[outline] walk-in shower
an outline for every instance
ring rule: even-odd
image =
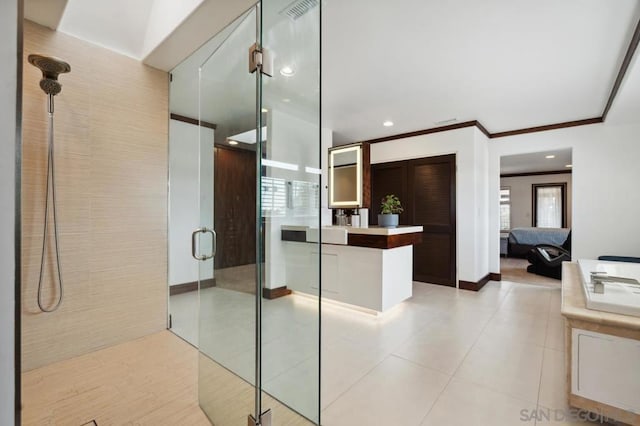
[[[56,200],[55,169],[54,140],[54,125],[53,121],[54,109],[54,96],[61,92],[62,87],[58,80],[59,74],[70,72],[70,65],[62,60],[52,57],[33,54],[28,56],[28,62],[42,71],[42,78],[39,83],[41,88],[48,96],[48,116],[49,120],[47,174],[46,183],[45,206],[43,225],[44,230],[37,295],[38,308],[43,312],[53,312],[59,308],[64,298],[64,291],[60,261]],[[46,256],[49,215],[49,195],[51,191],[51,205],[53,216],[54,241],[58,283],[58,299],[51,307],[46,307],[42,299],[42,291]]]

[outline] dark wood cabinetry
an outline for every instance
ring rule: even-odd
[[[372,165],[372,208],[370,214],[370,223],[376,224],[380,200],[384,195],[394,194],[399,197],[404,207],[404,211],[400,216],[400,225],[423,225],[422,243],[414,245],[413,280],[452,286],[456,285],[456,178],[455,154],[417,159]]]

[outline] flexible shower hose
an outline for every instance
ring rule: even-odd
[[[49,313],[56,311],[60,306],[63,300],[64,294],[60,260],[57,218],[56,199],[55,172],[53,122],[53,102],[52,95],[50,95],[49,104],[49,126],[48,151],[46,188],[43,241],[42,250],[37,296],[38,307],[42,312]],[[52,203],[55,253],[57,268],[58,285],[59,293],[57,301],[51,308],[46,308],[42,300],[42,291],[46,254],[48,230],[49,204],[49,197],[50,187],[52,194]]]

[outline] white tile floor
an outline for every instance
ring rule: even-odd
[[[547,424],[535,419],[535,410],[564,410],[564,339],[559,288],[504,282],[490,282],[479,293],[414,282],[414,297],[379,318],[326,303],[322,308],[322,424],[329,426],[364,424],[373,425],[484,425]],[[317,382],[317,304],[304,297],[290,296],[264,302],[264,360],[265,388],[276,397],[301,412],[312,418]],[[204,320],[209,336],[201,343],[219,362],[248,379],[253,373],[251,352],[252,344],[251,321],[246,319],[253,311],[252,295],[213,288],[203,291],[204,303],[211,307]],[[196,301],[193,293],[171,297],[171,310],[174,314],[174,331],[186,330],[194,338],[195,318],[193,306]],[[552,424],[578,424],[559,421]]]

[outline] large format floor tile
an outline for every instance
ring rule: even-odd
[[[519,285],[512,288],[502,304],[501,309],[534,314],[543,316],[547,315],[549,311],[551,294],[553,290],[538,286]]]
[[[491,320],[485,329],[483,334],[495,339],[526,344],[533,344],[542,347],[545,343],[548,319],[546,314],[538,315],[531,313],[501,309]]]
[[[386,426],[391,425],[418,425],[449,381],[450,377],[444,374],[417,365],[408,361],[393,356],[389,356],[323,412],[323,424],[336,426],[361,424]]]
[[[533,411],[537,405],[529,403],[463,380],[454,378],[444,391],[422,423],[425,426],[440,426],[444,425],[452,426],[487,425],[496,426],[511,426],[520,422],[523,410]]]
[[[539,399],[539,404],[545,407],[556,409],[567,407],[567,395],[565,387],[567,375],[566,373],[565,352],[546,348],[545,347],[540,386]]]
[[[482,336],[477,342],[469,353],[456,373],[456,377],[484,386],[488,388],[535,404],[537,402],[544,348],[529,344],[525,344]]]
[[[413,336],[392,353],[397,356],[423,366],[437,370],[450,375],[454,373],[480,334],[481,328],[459,323],[450,319],[438,319],[425,327],[423,331]]]
[[[294,295],[263,302],[264,384],[266,391],[300,413],[313,413],[320,392],[323,426],[360,424],[383,425],[507,425],[523,424],[528,425],[541,424],[572,424],[570,418],[561,419],[564,412],[564,321],[560,313],[560,290],[556,287],[531,285],[505,281],[488,283],[479,293],[417,282],[413,286],[414,296],[386,314],[375,316],[329,304],[322,305],[321,372],[317,369],[318,304],[310,299]],[[250,294],[224,289],[206,289],[202,301],[206,308],[203,348],[217,355],[221,363],[247,379],[253,375],[252,336],[253,323],[247,320],[254,308]],[[197,336],[197,322],[186,296],[180,299],[172,297],[172,305],[185,320],[177,324],[191,336]],[[318,373],[321,379],[322,389],[317,391]],[[553,421],[546,422],[544,416],[552,415]],[[197,303],[197,298],[191,296],[191,304]]]

